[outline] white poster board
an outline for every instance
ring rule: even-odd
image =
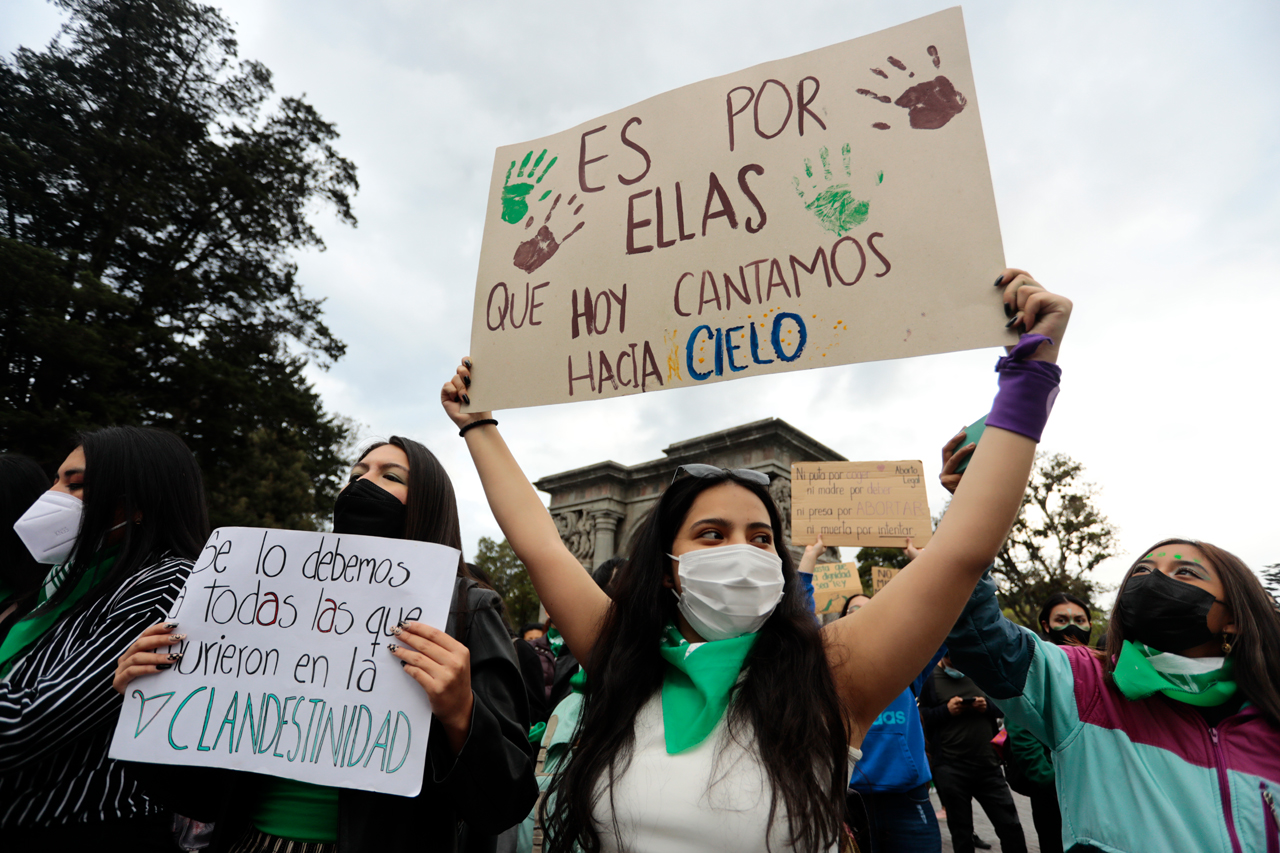
[[[431,716],[428,697],[386,647],[401,618],[445,628],[460,552],[438,544],[375,537],[250,528],[220,528],[212,533],[170,615],[187,638],[168,650],[184,656],[171,670],[138,678],[129,686],[108,755],[121,760],[235,769],[324,785],[414,796],[421,790]]]
[[[801,369],[1013,343],[994,281],[1005,266],[987,158],[960,8],[953,8],[875,34],[680,88],[562,132],[498,149],[494,162],[473,307],[471,411],[594,399]]]

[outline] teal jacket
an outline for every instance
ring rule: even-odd
[[[1098,656],[1084,646],[1058,647],[1004,618],[995,597],[995,584],[987,575],[979,583],[947,641],[953,664],[974,679],[1016,725],[1024,728],[1052,750],[1062,817],[1063,846],[1070,851],[1100,850],[1115,853],[1280,853],[1280,730],[1249,705],[1211,727],[1195,708],[1159,695],[1139,701],[1127,700],[1110,681]]]

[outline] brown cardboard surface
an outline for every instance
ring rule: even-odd
[[[1012,342],[993,281],[1005,264],[961,10],[955,7],[881,32],[677,89],[552,135],[496,150],[476,286],[471,350],[473,411],[611,397],[807,368],[976,348]]]
[[[872,577],[873,595],[877,593],[887,585],[900,570],[896,568],[882,567],[876,567],[872,568]]]
[[[921,461],[873,462],[793,462],[791,483],[792,543],[799,545],[813,544],[820,534],[827,546],[905,547],[907,537],[918,547],[923,547],[931,537],[932,527]]]
[[[813,577],[815,612],[820,615],[831,613],[838,614],[850,596],[864,592],[855,562],[840,563],[817,564],[814,569]]]

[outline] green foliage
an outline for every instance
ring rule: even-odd
[[[332,205],[343,222],[355,225],[348,196],[357,188],[354,166],[332,148],[338,132],[301,99],[284,96],[275,106],[270,72],[259,63],[239,61],[232,29],[215,9],[185,0],[57,0],[71,19],[43,53],[21,48],[0,66],[0,327],[0,447],[26,452],[51,465],[60,461],[75,430],[115,423],[154,425],[175,430],[192,446],[204,472],[216,524],[275,524],[309,527],[329,511],[340,482],[350,424],[325,413],[303,371],[309,363],[325,368],[345,350],[321,320],[321,302],[305,297],[290,252],[324,245],[307,216],[318,200]]]
[[[473,562],[488,575],[496,591],[502,596],[513,627],[518,630],[521,625],[538,621],[540,603],[527,571],[505,538],[499,543],[487,537],[480,537]]]
[[[902,569],[910,562],[905,549],[890,547],[861,547],[856,556],[859,574],[864,592],[869,595],[872,590],[872,569],[877,566]]]
[[[1036,462],[1016,520],[995,562],[993,571],[998,583],[1003,604],[1014,620],[1036,631],[1040,630],[1036,621],[1042,602],[1055,592],[1067,592],[1091,603],[1103,589],[1087,574],[1101,562],[1114,554],[1116,530],[1094,504],[1098,491],[1094,485],[1082,481],[1083,466],[1064,454],[1037,454]]]

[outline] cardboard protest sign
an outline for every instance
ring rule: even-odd
[[[820,615],[840,612],[848,598],[855,594],[861,594],[863,590],[857,563],[839,563],[817,564],[814,569],[813,577],[815,612]]]
[[[499,148],[495,156],[475,294],[471,348],[473,411],[593,399],[800,369],[968,349],[1012,342],[993,282],[1005,264],[961,11],[953,8],[879,33],[680,88],[553,135]]]
[[[873,595],[876,594],[887,585],[900,570],[896,568],[884,567],[873,567],[872,576]]]
[[[170,615],[188,637],[172,650],[184,654],[171,670],[137,679],[129,687],[108,755],[121,760],[236,769],[325,785],[413,796],[421,790],[431,717],[427,695],[385,647],[399,620],[415,620],[445,628],[460,552],[438,544],[375,537],[249,528],[221,528],[213,532]]]
[[[820,534],[826,546],[851,545],[881,547],[904,547],[909,537],[917,547],[923,547],[931,537],[932,526],[920,461],[890,461],[886,462],[797,462],[792,465],[791,496],[793,545],[813,544]]]

